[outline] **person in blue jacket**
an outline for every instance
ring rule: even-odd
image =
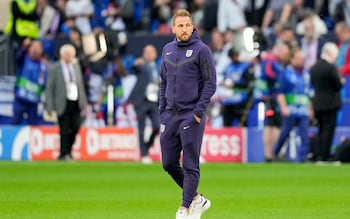
[[[23,50],[23,61],[19,75],[17,75],[14,93],[15,98],[13,108],[13,117],[12,124],[22,124],[26,117],[29,125],[38,125],[39,121],[38,110],[38,105],[41,101],[41,95],[46,83],[47,73],[48,68],[47,64],[43,59],[43,47],[41,42],[37,40],[30,41],[32,40],[27,39],[29,47]]]
[[[273,158],[273,147],[277,141],[280,134],[281,121],[281,117],[280,112],[277,101],[277,93],[279,85],[279,78],[283,73],[285,66],[288,65],[290,58],[290,46],[285,43],[280,42],[275,44],[271,51],[261,55],[260,68],[260,73],[257,77],[255,81],[255,96],[258,101],[263,101],[265,108],[265,112],[263,132],[264,158],[266,162],[271,162]]]
[[[280,86],[278,92],[277,100],[281,111],[282,119],[282,124],[281,133],[274,147],[274,156],[277,160],[280,151],[285,142],[288,138],[294,126],[298,126],[301,139],[301,149],[299,152],[299,158],[301,162],[306,161],[309,148],[309,139],[308,135],[309,119],[313,117],[313,111],[311,101],[311,97],[313,90],[311,84],[311,80],[309,72],[304,69],[304,55],[300,49],[296,49],[292,52],[290,65],[285,70],[280,80]]]
[[[213,58],[209,47],[203,43],[199,37],[197,31],[194,27],[191,14],[187,10],[179,9],[175,14],[173,18],[172,31],[175,35],[175,39],[164,46],[162,53],[161,74],[159,98],[160,132],[160,138],[162,161],[163,168],[171,176],[178,186],[182,188],[182,203],[176,214],[176,219],[185,218],[200,218],[200,215],[210,207],[210,201],[197,192],[200,176],[200,164],[199,160],[206,119],[205,112],[216,89],[216,73]],[[180,158],[182,150],[182,165],[180,165]]]
[[[237,121],[240,126],[245,126],[247,125],[246,121],[240,122],[245,110],[246,110],[248,100],[251,94],[251,89],[253,84],[254,78],[254,70],[249,62],[241,61],[239,55],[239,51],[232,47],[228,52],[228,54],[231,59],[231,63],[227,67],[224,72],[224,86],[225,88],[224,97],[222,101],[223,107],[222,111],[223,117],[224,126],[226,127],[237,126]]]

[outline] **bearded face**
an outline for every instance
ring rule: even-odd
[[[189,41],[191,37],[193,30],[193,24],[191,18],[187,16],[180,16],[176,18],[172,27],[172,31],[175,35],[178,41],[185,42]]]

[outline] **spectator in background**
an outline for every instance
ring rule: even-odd
[[[227,67],[224,73],[225,76],[224,81],[225,92],[224,93],[222,115],[223,113],[223,121],[225,127],[239,126],[246,126],[246,121],[241,122],[242,117],[246,109],[249,98],[252,93],[252,83],[254,79],[254,73],[249,62],[245,62],[240,60],[240,56],[239,51],[234,48],[231,48],[228,53],[228,55],[231,59],[231,63]]]
[[[288,22],[289,17],[292,10],[292,1],[294,0],[270,0],[265,12],[261,28],[264,33],[266,37],[270,36],[273,31],[272,30],[275,24],[278,23],[284,23]]]
[[[294,126],[298,126],[301,139],[301,148],[299,152],[299,162],[304,162],[309,158],[307,157],[309,150],[309,138],[308,133],[309,123],[309,119],[313,117],[313,110],[310,97],[311,97],[312,91],[311,81],[309,72],[304,69],[304,56],[300,49],[293,49],[291,57],[290,64],[284,71],[280,78],[279,83],[280,83],[278,91],[277,100],[282,116],[282,126],[280,135],[273,149],[273,153],[275,160],[279,161],[279,153],[286,140],[287,140]]]
[[[223,0],[219,0],[218,3],[218,9],[217,16],[218,14],[217,23],[218,30],[222,33],[226,32],[227,31],[239,31],[243,29],[247,24],[245,17],[244,10],[246,2],[245,0],[229,0],[231,1]]]
[[[88,58],[90,58],[85,54],[84,50],[84,44],[83,46],[82,39],[82,35],[78,28],[72,26],[67,34],[68,35],[61,36],[55,41],[54,46],[54,60],[56,60],[60,59],[60,51],[61,47],[65,44],[70,44],[74,46],[77,59],[78,62],[83,72],[85,71],[88,66],[89,62]],[[85,46],[89,46],[90,45],[85,45]]]
[[[151,28],[151,32],[158,34],[164,34],[166,35],[171,34],[171,26],[169,22],[172,16],[172,5],[170,0],[155,0],[153,6],[151,10],[151,21],[152,19]]]
[[[94,14],[92,18],[91,19],[91,24],[93,29],[99,29],[106,30],[107,26],[106,25],[107,11],[110,6],[111,2],[110,0],[93,0],[94,10]]]
[[[336,60],[336,64],[339,69],[340,72],[345,75],[350,75],[350,28],[344,21],[336,24],[335,29],[335,33],[339,42],[339,53]]]
[[[50,5],[48,0],[39,0],[37,1],[38,5],[37,10],[40,20],[39,25],[39,38],[42,43],[43,43],[44,50],[45,52],[48,56],[53,58],[54,54],[54,39],[58,30],[59,24],[59,14],[56,10],[55,8]]]
[[[204,8],[206,1],[204,0],[193,0],[191,4],[190,3],[189,8],[193,16],[194,25],[198,28],[202,29],[202,25],[204,17]]]
[[[334,13],[334,19],[335,23],[344,22],[348,25],[346,26],[350,26],[350,0],[343,0],[336,4],[336,5]]]
[[[49,4],[48,0],[37,0],[37,5],[38,3],[37,10],[40,19],[39,24],[39,37],[42,38],[46,38],[46,37],[51,35],[51,34],[55,35],[58,23],[54,23],[56,18],[56,10]]]
[[[299,43],[296,35],[295,28],[288,23],[284,23],[281,25],[281,29],[277,37],[277,41],[279,41],[287,44],[292,48],[297,48],[299,47]]]
[[[259,27],[261,27],[263,19],[266,9],[268,1],[269,0],[248,0],[246,4],[245,11],[245,15],[247,22],[248,26]]]
[[[111,0],[111,1],[107,9],[103,12],[106,17],[106,26],[110,29],[114,31],[118,31],[118,32],[127,30],[131,32],[133,32],[135,28],[133,17],[133,13],[135,1],[133,0]]]
[[[335,19],[335,14],[338,3],[344,1],[342,0],[329,0],[328,3],[327,7],[329,12],[329,14],[333,19],[334,21]],[[339,20],[336,21],[339,22]]]
[[[60,48],[60,60],[53,64],[49,70],[47,84],[45,92],[46,94],[46,109],[49,115],[53,115],[53,111],[57,113],[58,119],[60,138],[60,154],[58,158],[60,160],[69,160],[73,159],[72,154],[72,147],[76,136],[82,123],[82,116],[85,112],[85,108],[87,104],[87,100],[81,70],[79,64],[77,63],[75,49],[72,45],[66,44]]]
[[[280,43],[280,42],[288,44],[291,48],[299,47],[299,43],[296,34],[295,29],[287,22],[276,22],[273,27],[273,32],[272,32],[268,35],[264,34],[268,41],[269,48],[273,47],[276,44]]]
[[[73,19],[74,21],[75,27],[79,29],[79,30],[83,35],[91,33],[92,29],[91,22],[90,20],[94,12],[94,8],[92,3],[91,0],[68,0],[66,4],[66,6],[65,15],[69,18]]]
[[[304,8],[308,8],[312,9],[315,13],[315,14],[319,16],[321,20],[325,23],[327,30],[332,31],[334,30],[334,20],[331,14],[331,7],[333,7],[331,2],[336,2],[339,0],[304,0]]]
[[[38,105],[41,101],[41,95],[43,90],[45,86],[47,74],[47,64],[43,58],[43,50],[42,43],[37,40],[31,41],[28,37],[24,42],[24,47],[18,52],[22,53],[20,57],[24,59],[18,63],[23,63],[20,73],[17,77],[16,81],[15,90],[15,97],[13,109],[14,114],[12,124],[21,124],[25,117],[26,113],[29,126],[30,125],[39,125],[38,109]]]
[[[261,55],[261,72],[260,76],[256,80],[256,89],[257,97],[261,98],[265,105],[265,122],[263,132],[263,138],[265,161],[267,162],[271,162],[273,158],[273,152],[272,154],[273,147],[277,140],[280,134],[281,119],[280,110],[278,106],[277,99],[278,84],[279,78],[283,74],[284,68],[289,62],[290,56],[290,48],[287,44],[279,42],[275,45],[270,52]]]
[[[150,12],[149,11],[150,9],[149,4],[150,2],[149,1],[141,0],[134,0],[132,19],[130,19],[130,21],[132,25],[130,29],[128,29],[129,31],[134,32],[141,32],[148,31],[148,27],[150,22],[149,17]],[[129,22],[128,20],[127,23]]]
[[[330,149],[333,141],[333,137],[336,125],[337,113],[341,106],[340,90],[342,87],[342,80],[344,80],[339,73],[337,68],[334,64],[338,54],[338,47],[333,43],[327,42],[322,48],[321,57],[310,70],[311,78],[311,82],[314,88],[315,95],[312,100],[315,117],[317,119],[319,128],[318,133],[318,140],[316,153],[313,155],[315,162],[316,160],[323,161],[329,161]]]
[[[19,74],[20,72],[16,65],[11,63],[15,62],[15,57],[17,52],[22,46],[23,42],[26,38],[37,39],[39,35],[39,28],[37,24],[38,16],[36,10],[37,4],[36,0],[10,0],[10,11],[8,20],[3,32],[9,36],[9,43],[6,45],[8,46],[9,60],[11,62],[9,71],[12,71],[12,73]]]
[[[219,83],[223,82],[224,77],[223,73],[226,68],[230,63],[230,59],[228,55],[228,51],[232,46],[231,42],[230,42],[226,44],[225,41],[224,35],[216,29],[214,29],[211,33],[211,42],[210,46],[213,56],[215,64],[215,66],[217,74],[217,82]]]
[[[205,1],[205,4],[203,10],[203,19],[201,25],[201,26],[205,32],[210,33],[216,28],[217,28],[218,6],[218,1],[220,0],[213,0],[209,1]]]
[[[292,27],[295,31],[297,26],[303,19],[305,14],[305,10],[306,10],[313,10],[309,8],[307,9],[304,6],[304,0],[293,0],[292,5],[291,12],[289,17],[288,22]]]
[[[37,0],[12,0],[10,6],[10,12],[9,19],[5,28],[5,33],[9,34],[12,41],[12,45],[15,51],[20,48],[25,38],[30,38],[34,39],[38,38],[39,34],[39,28],[37,24],[38,19],[38,15],[36,10],[37,8]]]
[[[67,33],[69,28],[75,25],[73,20],[71,20],[67,19],[67,17],[65,13],[66,7],[66,0],[56,0],[54,6],[55,10],[56,8],[57,14],[58,24],[57,31],[56,35],[59,36],[62,34],[66,34]]]
[[[86,55],[84,52],[84,48],[82,42],[82,34],[77,27],[72,27],[69,32],[68,37],[68,43],[69,43],[74,46],[76,52],[75,54],[80,65],[83,71],[85,71],[84,70],[88,64],[87,65],[87,61],[88,63]]]
[[[314,13],[318,15],[323,19],[327,18],[330,15],[329,10],[330,12],[329,8],[330,2],[336,2],[340,0],[304,0],[304,8],[309,8],[316,12]]]
[[[321,49],[325,42],[325,40],[321,36],[327,32],[326,26],[324,23],[313,11],[307,10],[305,12],[303,21],[297,26],[297,30],[299,34],[303,36],[301,40],[301,49],[305,57],[306,57],[304,65],[305,69],[310,69],[310,67],[316,63],[320,56]]]
[[[144,47],[143,52],[143,56],[135,60],[132,69],[137,79],[133,89],[127,101],[132,104],[136,113],[138,126],[138,137],[141,154],[141,162],[145,164],[153,163],[149,155],[149,149],[153,144],[155,138],[159,132],[158,104],[159,78],[159,66],[156,61],[157,57],[157,53],[156,48],[152,45],[149,44]],[[149,118],[151,122],[152,126],[152,131],[147,141],[145,141],[145,127],[147,118]]]

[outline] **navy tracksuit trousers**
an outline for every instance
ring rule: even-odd
[[[199,182],[200,174],[199,160],[203,136],[205,124],[205,116],[203,116],[199,124],[195,119],[192,111],[185,112],[177,114],[165,111],[160,116],[161,127],[160,128],[160,139],[162,155],[162,163],[163,167],[180,187],[183,189],[182,200],[182,206],[189,207],[193,199],[197,194],[197,190]],[[181,150],[182,152],[182,167],[180,163]]]

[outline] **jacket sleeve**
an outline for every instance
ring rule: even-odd
[[[346,53],[346,57],[345,64],[339,68],[340,72],[345,75],[350,75],[350,46],[348,46]]]
[[[80,69],[80,66],[76,64],[75,63],[74,68],[75,70],[79,79],[78,85],[79,91],[79,104],[80,110],[84,110],[87,104],[87,98],[84,83],[83,75]]]
[[[54,95],[55,81],[57,80],[55,76],[56,74],[56,70],[54,69],[57,69],[56,64],[55,64],[48,69],[47,81],[45,91],[45,109],[50,112],[54,110],[54,102],[53,104],[55,93]]]
[[[164,60],[164,48],[163,50],[161,62],[160,69],[160,77],[159,94],[159,114],[163,114],[161,113],[165,110],[166,106],[165,89],[166,91],[166,70]]]
[[[333,83],[332,84],[335,90],[339,91],[343,86],[342,82],[341,81],[341,77],[342,77],[339,72],[337,68],[335,67],[337,66],[332,66],[331,71],[330,77],[333,79],[331,80],[335,82]]]
[[[282,74],[278,78],[278,83],[279,85],[277,91],[278,94],[284,94],[288,92],[287,77],[288,71],[287,67]]]
[[[199,54],[200,70],[203,80],[203,88],[200,94],[200,96],[194,110],[194,114],[200,117],[202,117],[206,110],[210,102],[212,95],[215,93],[216,89],[216,72],[214,63],[213,58],[211,52],[208,47],[204,47]]]
[[[266,73],[266,75],[269,79],[274,80],[278,77],[277,76],[276,70],[272,62],[271,61],[267,61],[265,66],[263,67],[266,69],[264,69]]]

